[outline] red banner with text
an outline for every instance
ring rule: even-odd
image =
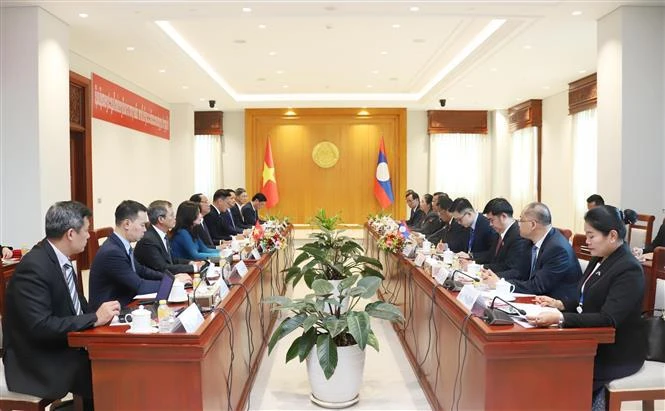
[[[170,139],[170,114],[169,110],[150,101],[93,73],[92,77],[93,89],[93,105],[92,116],[99,119],[142,132],[166,139]]]

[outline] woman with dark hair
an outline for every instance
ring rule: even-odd
[[[604,387],[609,381],[634,374],[642,367],[646,356],[646,338],[641,320],[641,311],[645,285],[642,269],[625,242],[626,225],[636,221],[636,213],[631,210],[622,211],[612,206],[604,205],[589,210],[585,216],[586,243],[593,258],[589,263],[578,288],[578,298],[571,300],[558,300],[544,296],[536,296],[536,301],[543,306],[558,308],[559,312],[546,311],[526,318],[533,324],[540,327],[556,325],[560,327],[615,327],[615,341],[611,344],[599,344],[595,358],[593,388],[594,397],[593,409],[598,409],[604,400]]]
[[[185,201],[179,205],[176,214],[176,224],[172,232],[171,245],[173,257],[191,260],[204,260],[211,257],[220,257],[220,252],[216,249],[207,247],[198,235],[198,230],[194,230],[196,226],[201,224],[203,218],[198,204],[192,201]]]
[[[433,196],[430,194],[424,194],[420,200],[420,209],[425,213],[425,217],[419,226],[414,228],[413,231],[419,232],[426,236],[431,234],[438,230],[444,225],[438,213],[433,206]]]

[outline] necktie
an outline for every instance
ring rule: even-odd
[[[73,268],[70,263],[65,263],[63,266],[63,271],[69,291],[70,295],[76,314],[78,315],[82,313],[75,282]]]
[[[474,241],[475,235],[475,231],[472,227],[470,230],[470,233],[468,245],[468,252],[471,252]]]
[[[171,248],[170,243],[168,239],[168,236],[165,235],[164,238],[164,242],[166,246],[168,261],[170,262],[172,261],[171,252]]]
[[[532,276],[535,270],[536,263],[538,251],[538,246],[534,245],[532,248],[531,253],[531,272],[530,270],[531,276]]]
[[[234,229],[236,228],[235,225],[232,215],[230,208],[228,211],[228,217]]]
[[[130,245],[129,251],[129,255],[133,271],[136,272],[136,269],[133,254],[133,249]]]
[[[497,241],[497,245],[495,251],[495,256],[499,254],[498,253],[500,249],[503,245],[503,239],[499,238]]]

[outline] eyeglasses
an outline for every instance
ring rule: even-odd
[[[522,223],[529,222],[538,223],[534,220],[524,219],[522,219],[521,218],[516,220],[518,223]]]
[[[463,213],[460,217],[454,217],[454,219],[456,222],[461,224],[462,221],[465,216],[469,214],[468,210],[467,212]]]

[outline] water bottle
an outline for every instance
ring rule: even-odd
[[[195,290],[199,285],[201,281],[201,278],[200,274],[196,273],[194,276],[192,283],[193,290]]]
[[[170,325],[169,321],[171,317],[171,311],[167,304],[166,300],[160,300],[159,305],[157,311],[159,330],[160,333],[166,333],[170,332]]]

